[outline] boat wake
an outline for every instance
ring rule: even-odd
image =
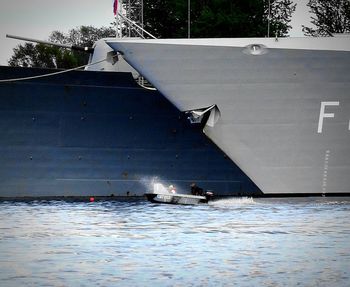
[[[215,207],[219,207],[228,208],[234,206],[251,205],[256,204],[256,203],[252,197],[236,197],[234,198],[230,198],[214,200],[208,203],[210,205]]]

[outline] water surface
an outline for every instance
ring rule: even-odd
[[[159,205],[140,200],[131,201],[89,202],[37,201],[28,203],[0,202],[0,286],[350,286],[350,198],[262,199],[241,198],[214,201],[208,205],[194,206]]]

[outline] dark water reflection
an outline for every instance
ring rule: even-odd
[[[219,200],[208,205],[194,206],[156,205],[144,201],[96,202],[92,203],[44,202],[20,203],[4,202],[0,204],[0,286],[298,286],[350,286],[350,198],[312,198],[307,199],[235,199]]]

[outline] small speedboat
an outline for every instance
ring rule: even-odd
[[[190,205],[194,205],[204,203],[208,203],[208,201],[212,199],[213,195],[214,194],[210,192],[206,192],[203,196],[199,195],[177,194],[179,193],[145,193],[146,198],[151,202],[156,203],[177,204]]]

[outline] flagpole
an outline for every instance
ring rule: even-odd
[[[119,6],[118,4],[119,0],[114,0],[113,8],[116,24],[116,38],[122,38],[121,31],[122,28],[121,25],[119,14]]]
[[[119,23],[118,14],[113,15],[115,16],[116,28],[116,38],[119,38],[119,31],[118,26],[119,28]]]

